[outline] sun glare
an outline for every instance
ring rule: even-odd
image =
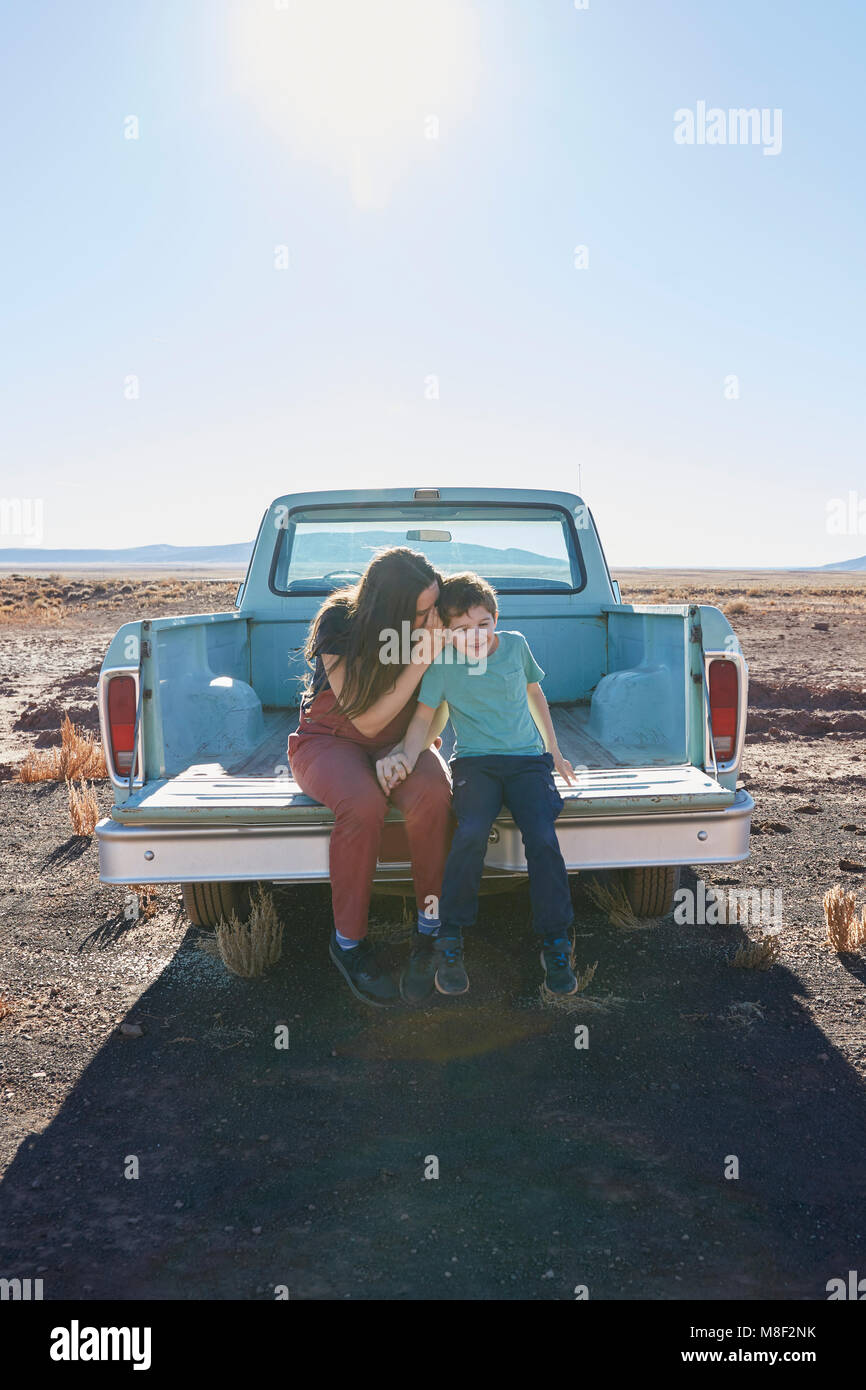
[[[232,45],[239,89],[298,156],[326,164],[349,181],[353,198],[360,207],[383,207],[399,179],[429,151],[429,142],[443,138],[471,108],[480,70],[478,20],[467,0],[268,0],[258,5],[246,4],[237,10]]]

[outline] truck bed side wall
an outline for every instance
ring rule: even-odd
[[[249,621],[235,612],[159,619],[123,625],[113,639],[104,662],[104,669],[127,669],[133,674],[138,671],[138,651],[143,648],[141,675],[144,692],[141,715],[145,757],[145,780],[174,775],[190,764],[203,749],[217,753],[231,752],[253,744],[263,734],[261,702],[250,684]],[[126,791],[122,787],[115,792],[118,804],[126,800]]]

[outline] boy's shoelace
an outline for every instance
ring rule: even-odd
[[[558,942],[549,946],[545,946],[545,954],[550,963],[557,968],[563,969],[570,962],[570,958],[571,952],[569,944],[564,941],[561,946]]]

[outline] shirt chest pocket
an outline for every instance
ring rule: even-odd
[[[499,687],[498,696],[501,703],[512,709],[519,709],[526,702],[526,680],[521,666],[500,674],[498,683]]]

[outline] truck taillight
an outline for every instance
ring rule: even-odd
[[[136,694],[135,681],[132,676],[120,675],[111,678],[108,683],[107,702],[110,746],[113,763],[118,774],[128,775],[132,767],[133,758],[136,709]]]
[[[733,756],[737,743],[737,726],[739,699],[739,682],[737,666],[733,660],[715,659],[710,662],[708,674],[710,713],[713,742],[717,761],[728,762]]]

